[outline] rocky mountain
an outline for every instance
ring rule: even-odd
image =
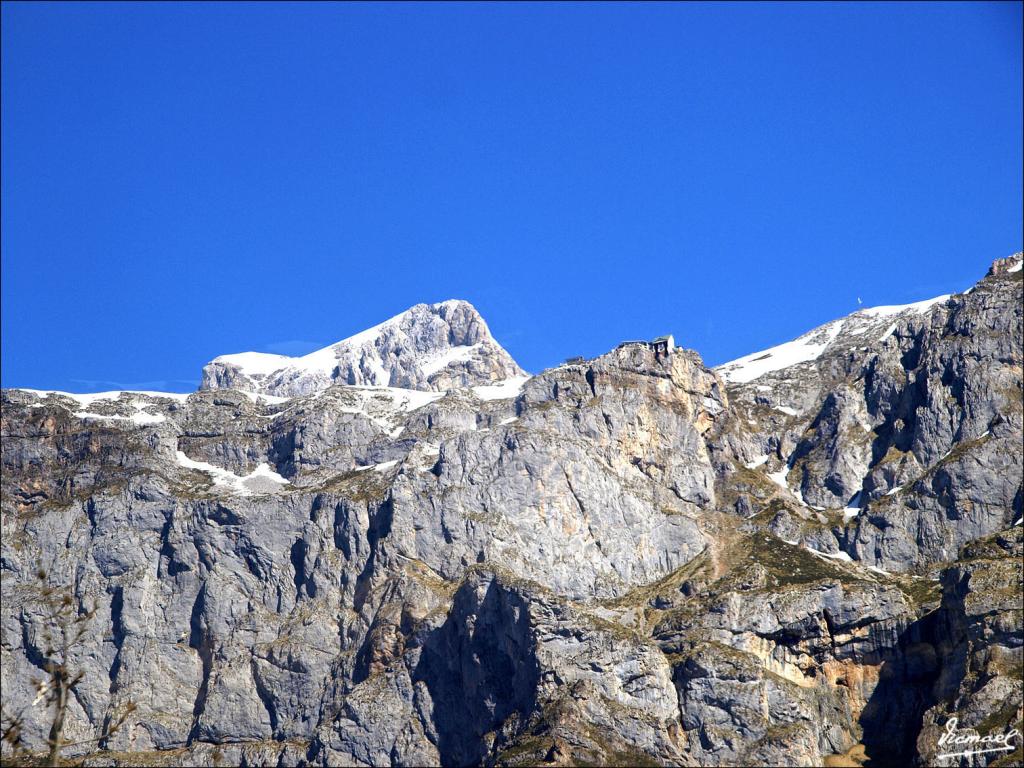
[[[484,320],[469,302],[453,300],[434,304],[420,304],[374,327],[322,349],[297,358],[280,355],[252,352],[222,355],[204,366],[201,389],[229,388],[273,396],[292,397],[317,393],[335,384],[371,386],[389,386],[437,391],[506,380],[524,373],[504,349],[494,341]]]
[[[710,370],[693,351],[637,341],[527,377],[494,340],[474,308],[462,301],[417,306],[380,326],[303,358],[229,354],[206,366],[201,391],[188,395],[130,392],[89,395],[12,390],[2,392],[2,614],[0,650],[4,714],[23,710],[22,745],[43,750],[51,718],[34,685],[48,664],[46,595],[62,594],[86,627],[69,660],[83,674],[69,701],[64,734],[87,765],[959,765],[1020,764],[1020,737],[1007,750],[953,757],[949,733],[1004,737],[1022,717],[1022,256],[996,261],[984,279],[963,293],[912,305],[862,310],[779,346]],[[104,727],[124,715],[124,726],[108,738]]]

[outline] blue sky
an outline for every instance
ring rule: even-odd
[[[864,304],[904,303],[967,288],[992,261],[1022,248],[1021,4],[422,4],[60,4],[2,3],[2,384],[76,391],[133,387],[188,391],[197,385],[202,364],[218,354],[250,350],[302,353],[337,340],[418,303],[465,297],[481,310],[496,337],[533,372],[573,355],[597,355],[624,339],[671,333],[713,365],[782,341]]]

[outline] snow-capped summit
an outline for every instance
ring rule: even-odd
[[[314,393],[335,384],[400,387],[410,389],[441,391],[453,388],[492,384],[525,374],[511,357],[492,337],[485,321],[471,304],[462,300],[449,300],[434,304],[419,304],[382,323],[329,346],[300,357],[248,352],[218,356],[204,367],[201,389],[231,388],[268,395],[290,397]]]
[[[793,366],[815,361],[828,351],[838,347],[868,345],[886,340],[895,331],[899,321],[909,316],[923,315],[936,306],[944,303],[950,298],[949,294],[922,301],[903,305],[880,306],[862,309],[848,316],[835,320],[813,329],[796,339],[771,348],[752,353],[716,367],[716,371],[730,384],[744,384],[758,379],[767,374],[786,370]]]

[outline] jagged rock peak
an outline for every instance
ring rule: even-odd
[[[451,388],[490,384],[523,375],[522,369],[493,338],[484,319],[468,301],[448,300],[433,304],[419,304],[377,325],[315,352],[299,357],[253,352],[223,355],[204,366],[201,389],[231,388],[268,395],[291,397],[315,393],[335,384],[399,387],[431,391],[443,391]]]
[[[1005,258],[995,260],[988,271],[987,276],[992,276],[1002,274],[1011,274],[1020,271],[1024,265],[1024,252],[1017,252]]]

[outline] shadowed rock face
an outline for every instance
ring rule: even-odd
[[[90,740],[131,700],[137,708],[122,730],[102,745],[71,747],[93,764],[465,765],[516,764],[818,765],[834,754],[891,764],[935,764],[938,740],[951,717],[981,732],[998,732],[1020,721],[1021,617],[1021,275],[1019,256],[999,261],[971,291],[931,303],[863,311],[814,331],[798,344],[710,371],[693,351],[632,344],[526,378],[464,301],[421,306],[308,359],[219,358],[205,368],[203,389],[187,397],[138,392],[91,398],[6,389],[2,396],[2,608],[0,669],[5,712],[31,703],[47,655],[37,567],[78,606],[98,608],[71,660],[84,674],[68,711],[66,737]],[[49,723],[42,707],[28,707],[25,743],[40,749]]]

